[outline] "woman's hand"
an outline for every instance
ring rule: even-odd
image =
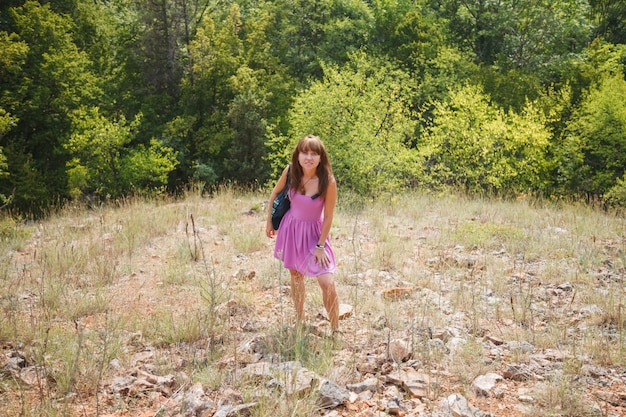
[[[266,223],[266,236],[269,238],[273,238],[275,235],[275,231],[272,224],[271,218],[269,218]]]
[[[329,262],[330,261],[327,253],[324,247],[316,246],[315,250],[314,255],[315,262],[319,263],[322,267],[324,267],[328,266]]]

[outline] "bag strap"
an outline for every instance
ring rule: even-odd
[[[286,180],[285,189],[286,190],[288,191],[290,180],[290,174],[291,164],[289,164],[288,167],[288,171]]]

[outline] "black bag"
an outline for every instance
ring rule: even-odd
[[[289,188],[290,168],[288,170],[286,184],[282,191],[278,194],[273,203],[271,218],[274,230],[278,230],[281,221],[284,215],[290,208],[290,201],[288,195]]]

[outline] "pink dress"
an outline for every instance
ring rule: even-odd
[[[274,255],[277,259],[281,260],[286,268],[297,271],[306,276],[312,277],[328,273],[335,273],[336,269],[334,254],[330,245],[330,240],[328,236],[325,243],[327,253],[330,261],[326,267],[315,261],[314,254],[321,231],[323,220],[324,198],[320,197],[313,199],[290,189],[289,194],[291,202],[291,207],[283,217],[277,234]]]

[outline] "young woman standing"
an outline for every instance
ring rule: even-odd
[[[307,135],[299,141],[293,152],[290,166],[285,168],[269,198],[269,210],[266,228],[267,237],[273,238],[276,234],[271,221],[271,209],[275,199],[287,182],[287,175],[290,175],[288,196],[291,202],[291,209],[283,216],[276,238],[274,256],[283,262],[285,268],[289,269],[291,277],[291,291],[298,322],[304,321],[304,307],[306,295],[305,276],[316,277],[322,291],[324,306],[328,314],[333,332],[338,331],[338,300],[334,280],[336,268],[334,253],[330,244],[330,233],[337,196],[337,186],[324,144],[317,136]]]

